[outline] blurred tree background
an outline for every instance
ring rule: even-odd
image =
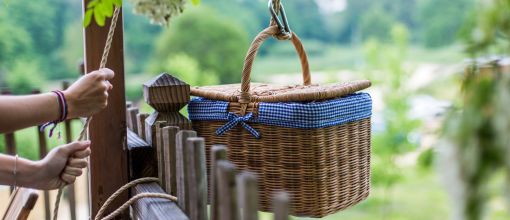
[[[342,219],[371,220],[375,219],[402,220],[444,220],[452,216],[451,205],[460,204],[457,200],[449,200],[440,179],[443,170],[435,172],[438,132],[446,108],[459,101],[461,80],[458,73],[463,71],[463,59],[471,56],[508,54],[510,48],[508,38],[508,7],[490,7],[480,12],[481,5],[496,1],[508,5],[508,0],[283,0],[291,29],[301,37],[308,54],[314,82],[321,83],[367,78],[374,82],[369,92],[374,100],[372,172],[372,190],[369,199],[351,208],[326,218],[331,220]],[[130,1],[124,1],[124,32],[127,99],[136,102],[142,98],[142,83],[162,72],[168,72],[193,85],[205,85],[240,82],[244,56],[253,37],[270,23],[266,0],[202,0],[199,6],[187,5],[182,15],[176,17],[165,27],[154,25],[145,17],[134,13]],[[78,78],[78,66],[83,56],[81,0],[0,0],[0,87],[8,87],[18,94],[25,94],[36,88],[47,90],[58,88],[61,80]],[[270,39],[262,47],[254,65],[253,80],[277,83],[300,83],[299,62],[291,44]],[[493,183],[489,183],[491,199],[487,199],[489,209],[482,214],[488,219],[497,220],[510,219],[499,191],[491,191]],[[32,138],[18,138],[21,145],[34,147],[20,148],[20,155],[36,159],[34,131],[23,130],[15,135]],[[0,151],[5,147],[0,135]],[[270,219],[270,215],[263,215],[261,219]],[[151,111],[145,105],[141,111]]]

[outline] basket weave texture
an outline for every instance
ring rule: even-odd
[[[191,94],[199,97],[192,100],[188,106],[188,111],[195,131],[206,140],[207,162],[208,174],[210,167],[210,149],[213,144],[222,144],[228,147],[227,158],[241,170],[249,170],[258,174],[259,186],[259,208],[263,211],[271,211],[272,194],[283,189],[291,194],[291,213],[298,216],[323,217],[356,204],[369,196],[370,180],[370,140],[371,130],[370,121],[372,106],[371,97],[366,93],[356,92],[370,86],[370,81],[362,81],[325,85],[312,85],[306,53],[298,37],[293,33],[291,40],[301,60],[304,85],[282,86],[250,83],[251,66],[258,49],[264,40],[278,33],[278,27],[271,26],[260,33],[254,40],[245,60],[241,84],[191,88]]]

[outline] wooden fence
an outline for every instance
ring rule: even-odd
[[[181,220],[185,219],[198,220],[210,219],[215,220],[253,220],[258,219],[258,203],[257,180],[256,175],[248,171],[237,171],[235,165],[226,160],[227,147],[222,145],[213,146],[211,152],[211,171],[210,180],[207,179],[206,166],[205,143],[203,138],[197,136],[196,132],[189,130],[181,130],[176,126],[165,126],[160,121],[152,135],[157,140],[148,145],[145,120],[149,114],[139,113],[139,109],[128,105],[127,111],[129,175],[131,180],[143,177],[156,177],[160,178],[160,184],[153,183],[137,185],[131,192],[131,196],[146,192],[159,193],[165,192],[177,196],[178,202],[176,203],[162,199],[147,198],[137,201],[132,207],[132,219],[162,219]],[[289,195],[283,191],[274,195],[274,219],[281,220],[288,219],[289,209]],[[210,184],[210,216],[207,210],[208,204],[208,180]]]
[[[37,140],[39,152],[39,158],[44,158],[49,150],[47,144],[47,136],[45,131],[40,131],[40,126],[36,126],[38,127],[34,127],[35,132],[37,135]],[[76,209],[76,204],[75,191],[74,184],[67,187],[67,190],[65,194],[67,199],[69,203],[70,213],[70,220],[77,220]],[[16,136],[15,132],[4,134],[5,153],[9,155],[16,155],[17,153]],[[44,190],[43,195],[44,208],[45,220],[51,220],[51,210],[49,192]],[[72,130],[71,121],[74,119],[69,119],[64,122],[64,128],[65,132],[63,132],[65,144],[72,142]],[[11,94],[9,89],[4,88],[1,92],[2,95],[7,95]],[[65,81],[62,84],[62,89],[66,89],[69,85],[69,82]],[[41,92],[36,89],[35,88],[32,93],[37,94]],[[11,190],[12,193],[12,187]]]

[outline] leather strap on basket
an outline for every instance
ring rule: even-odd
[[[250,86],[252,66],[259,49],[263,42],[269,38],[278,34],[279,30],[277,26],[273,25],[265,29],[256,36],[251,45],[245,58],[243,70],[242,75],[241,92],[241,96],[238,102],[243,104],[250,103],[251,99],[250,90]],[[303,80],[304,85],[311,85],[311,78],[307,55],[301,42],[298,36],[293,32],[290,39],[293,44],[300,59],[302,68]]]

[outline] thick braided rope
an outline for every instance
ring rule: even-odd
[[[114,11],[107,37],[107,38],[101,59],[100,65],[99,69],[105,68],[107,62],[108,56],[111,46],[119,14],[120,14],[120,9],[119,7],[115,7],[115,11]],[[91,120],[91,116],[86,118],[86,120],[81,131],[77,140],[80,141],[87,140],[88,138],[88,128]],[[64,186],[60,187],[57,193],[53,215],[53,220],[57,220],[58,218],[58,213],[60,201],[63,193],[63,190]]]
[[[107,199],[98,212],[93,220],[108,220],[112,219],[120,214],[128,208],[132,204],[139,199],[148,197],[155,198],[161,198],[170,200],[176,202],[177,198],[171,195],[163,193],[142,193],[132,197],[128,201],[105,217],[102,218],[107,207],[121,194],[128,189],[141,183],[154,182],[159,182],[159,179],[154,177],[145,177],[147,178],[142,178],[132,181],[125,185],[120,188]]]
[[[279,33],[279,30],[277,26],[272,26],[265,29],[258,34],[253,41],[249,49],[245,58],[242,75],[241,86],[241,96],[239,102],[245,104],[251,102],[250,93],[250,88],[251,74],[253,63],[257,55],[259,49],[263,42],[272,36]],[[295,33],[291,33],[291,41],[293,44],[300,59],[302,67],[303,81],[303,85],[311,85],[311,79],[309,66],[307,56],[303,46],[299,38]]]

